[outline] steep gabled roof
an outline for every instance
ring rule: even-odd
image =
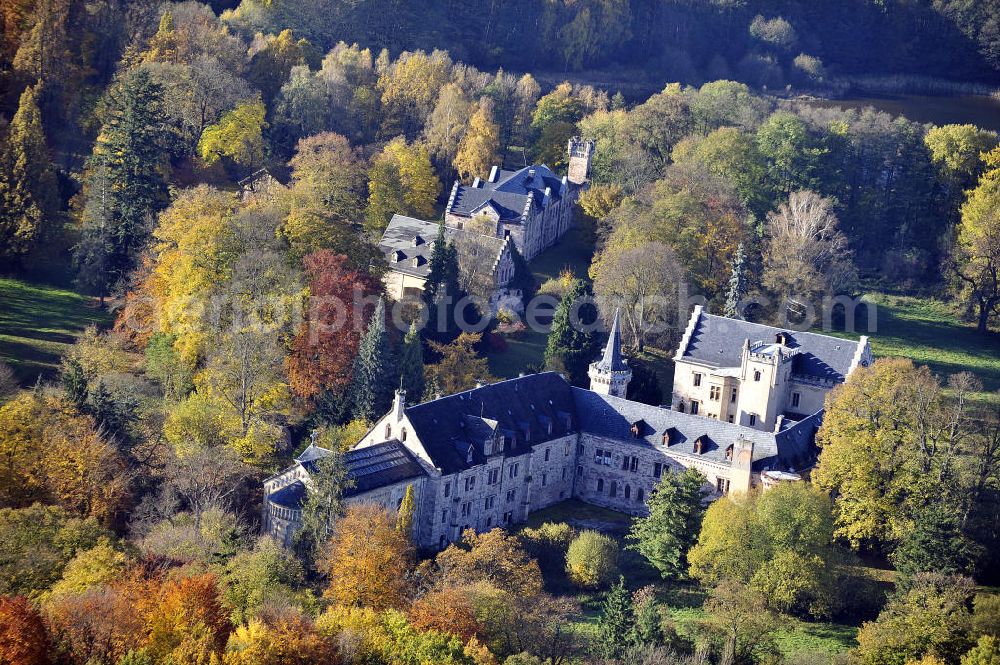
[[[535,444],[563,436],[568,432],[566,415],[574,422],[574,405],[569,385],[558,373],[546,372],[503,381],[406,408],[406,415],[417,437],[434,464],[446,474],[457,472],[469,467],[466,448],[471,444],[475,449],[473,464],[482,463],[485,439],[497,430],[509,438],[507,454],[521,454]]]
[[[379,248],[386,257],[390,267],[393,271],[424,278],[430,273],[430,261],[441,222],[428,221],[394,214],[379,243]],[[507,240],[494,236],[445,226],[445,237],[448,242],[456,242],[456,248],[459,252],[468,251],[473,248],[482,248],[488,256],[475,258],[480,261],[489,261],[494,267],[502,255]],[[460,242],[466,239],[474,242]]]
[[[691,456],[728,465],[726,449],[740,438],[753,442],[753,470],[799,468],[813,458],[815,451],[812,439],[820,419],[811,417],[793,425],[783,432],[776,434],[700,416],[683,413],[573,387],[572,391],[581,431],[606,438],[650,446],[674,455]],[[637,438],[633,435],[632,425],[641,420],[647,425]],[[670,446],[664,445],[663,438],[665,431],[670,433]],[[696,453],[696,443],[702,441],[701,453]]]
[[[740,366],[744,341],[774,343],[778,334],[785,335],[785,346],[793,356],[793,373],[819,379],[837,382],[844,381],[851,368],[859,346],[864,340],[858,342],[816,333],[792,331],[771,326],[702,313],[697,307],[693,317],[698,317],[680,349],[679,358],[719,368]]]
[[[499,170],[494,181],[484,180],[478,181],[477,186],[457,185],[453,199],[449,204],[448,212],[460,215],[471,216],[485,204],[489,203],[500,214],[500,218],[505,221],[518,220],[522,215],[529,204],[540,209],[546,207],[545,192],[548,188],[550,202],[559,200],[563,194],[564,181],[544,165],[531,165],[515,171]]]

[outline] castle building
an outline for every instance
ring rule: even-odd
[[[483,531],[525,521],[530,513],[571,497],[635,516],[647,513],[645,501],[663,475],[697,467],[717,495],[793,480],[816,461],[815,434],[822,421],[822,406],[806,415],[807,402],[799,401],[800,412],[773,428],[728,421],[710,414],[648,405],[623,398],[632,373],[621,353],[620,328],[617,315],[601,358],[590,366],[591,390],[572,386],[558,373],[548,372],[502,381],[411,406],[403,392],[397,392],[392,407],[345,457],[348,469],[356,484],[344,501],[376,502],[390,509],[397,509],[407,487],[413,485],[417,504],[412,535],[419,546],[434,549],[456,541],[467,528]],[[783,404],[800,384],[827,390],[848,375],[853,364],[848,354],[830,354],[837,346],[862,347],[857,365],[871,360],[866,341],[855,343],[820,335],[797,333],[775,341],[776,329],[712,317],[696,309],[678,355],[677,373],[700,367],[708,390],[708,357],[720,356],[716,368],[729,368],[731,359],[741,359],[751,372],[762,371],[760,385],[773,387],[768,395],[743,403],[737,391],[736,405]],[[329,452],[312,445],[287,470],[265,481],[264,531],[290,543],[316,458]],[[827,384],[799,378],[807,368],[814,374],[830,362]],[[767,349],[745,341],[767,334]],[[766,366],[782,381],[763,380]],[[694,393],[683,392],[679,400],[690,405]]]
[[[808,332],[792,332],[769,326],[707,314],[696,305],[674,358],[675,366],[672,400],[672,409],[766,431],[772,431],[821,411],[827,394],[834,386],[845,381],[856,368],[869,366],[873,359],[867,336],[854,341]]]
[[[545,165],[531,165],[515,171],[506,170],[494,165],[486,181],[477,177],[470,186],[455,181],[445,209],[445,224],[458,229],[473,228],[479,232],[502,238],[510,237],[525,259],[529,261],[542,251],[555,243],[572,225],[573,205],[582,190],[587,186],[591,161],[595,143],[590,140],[571,138],[568,145],[569,164],[568,175],[561,178]]]
[[[420,296],[430,271],[430,261],[438,234],[440,222],[427,221],[395,214],[390,221],[379,243],[379,248],[387,259],[389,269],[384,278],[387,294],[395,300]],[[453,227],[445,227],[445,240],[455,245],[463,289],[494,301],[514,277],[515,267],[511,239]]]

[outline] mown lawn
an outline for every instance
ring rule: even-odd
[[[61,357],[84,329],[92,325],[104,325],[110,322],[110,315],[98,308],[94,299],[64,289],[7,278],[0,278],[0,359],[12,368],[23,385],[29,385],[40,377],[51,378],[57,371]]]
[[[861,334],[868,334],[876,357],[906,357],[918,364],[925,364],[942,377],[964,371],[970,371],[982,379],[986,393],[1000,390],[1000,334],[993,332],[985,335],[978,333],[973,324],[960,320],[954,304],[935,299],[870,292],[863,299],[875,305],[874,329],[870,332],[863,316],[856,324],[857,333],[830,333],[855,339]]]
[[[593,252],[593,245],[579,228],[573,228],[554,246],[537,256],[530,265],[536,281],[539,285],[550,279],[556,279],[564,269],[570,270],[577,278],[586,277]],[[500,352],[492,352],[487,355],[491,373],[498,378],[512,378],[532,367],[541,368],[544,362],[544,352],[547,341],[547,332],[531,330],[529,329],[517,338],[506,338],[507,350]]]
[[[622,537],[627,531],[632,518],[622,514],[575,500],[567,500],[531,514],[526,527],[535,527],[545,522],[566,522],[578,528],[595,528],[617,538],[622,548],[619,565],[628,587],[633,590],[648,585],[656,585],[658,599],[668,608],[670,618],[679,634],[693,640],[699,639],[699,626],[711,617],[703,607],[706,596],[705,589],[694,583],[666,584],[639,554],[626,548],[627,542]],[[806,657],[815,662],[832,661],[834,656],[845,655],[854,646],[858,627],[832,622],[806,622],[790,617],[782,617],[780,630],[776,636],[778,646],[785,658]],[[606,591],[580,591],[560,575],[559,579],[547,579],[546,586],[556,593],[572,595],[581,605],[581,613],[573,623],[573,629],[593,638],[597,638],[597,625]]]

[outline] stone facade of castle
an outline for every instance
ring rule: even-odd
[[[568,145],[569,164],[568,175],[561,178],[545,165],[533,165],[511,172],[495,165],[485,181],[477,177],[470,186],[455,181],[445,210],[445,224],[458,229],[470,228],[480,233],[511,239],[527,261],[555,243],[572,225],[573,205],[580,193],[587,186],[594,145],[594,141],[572,138]]]
[[[392,408],[345,457],[348,469],[356,484],[345,501],[376,502],[390,509],[398,508],[407,487],[413,485],[417,504],[413,537],[421,547],[440,548],[458,539],[466,528],[481,531],[523,522],[531,512],[571,498],[638,516],[646,512],[645,501],[662,476],[691,466],[700,470],[716,493],[741,492],[793,478],[816,462],[815,434],[823,418],[819,397],[872,358],[866,341],[852,342],[810,333],[798,333],[707,315],[695,310],[677,356],[674,408],[655,407],[623,398],[632,373],[621,353],[617,316],[604,352],[590,367],[591,390],[571,386],[561,375],[551,372],[519,377],[415,405],[407,405],[405,393],[397,393]],[[289,544],[316,459],[328,452],[311,445],[292,467],[265,481],[264,531]]]

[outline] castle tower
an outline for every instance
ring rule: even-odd
[[[620,320],[619,311],[616,310],[609,338],[601,359],[589,365],[588,375],[590,379],[590,390],[595,392],[625,398],[627,387],[632,377],[632,373],[621,353],[621,347]]]
[[[568,167],[568,181],[578,186],[586,183],[589,179],[589,172],[593,153],[595,146],[595,141],[578,137],[569,138],[568,147],[569,164]]]

